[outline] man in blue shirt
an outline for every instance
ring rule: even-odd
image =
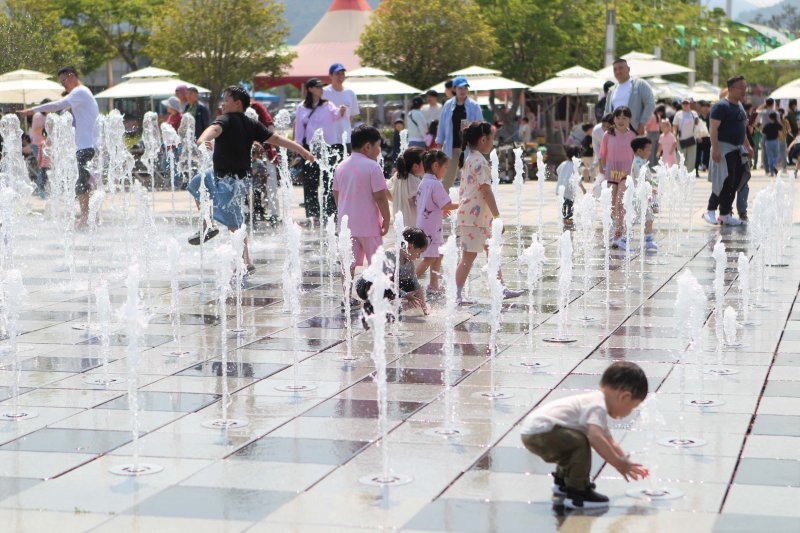
[[[469,98],[469,83],[465,77],[460,76],[453,79],[453,85],[455,96],[446,101],[443,107],[436,140],[451,160],[451,164],[448,165],[447,173],[442,182],[446,190],[453,186],[458,168],[457,161],[462,151],[462,142],[461,133],[463,129],[473,121],[483,121],[480,105],[476,101]]]

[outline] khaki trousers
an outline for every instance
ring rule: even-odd
[[[581,431],[556,426],[548,432],[532,435],[522,435],[522,442],[527,449],[549,463],[557,463],[556,474],[564,479],[565,484],[568,489],[581,490],[587,489],[590,482],[591,460],[591,447],[587,437]]]
[[[449,163],[445,177],[442,181],[445,191],[449,193],[449,189],[454,185],[457,174],[459,171],[458,164],[462,150],[454,148],[452,158]]]

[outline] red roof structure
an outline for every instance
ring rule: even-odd
[[[293,50],[297,55],[292,64],[287,75],[281,78],[270,78],[258,75],[255,78],[256,88],[271,87],[289,84],[299,86],[311,77],[328,77],[328,70],[331,64],[342,63],[348,71],[362,67],[360,61],[355,52],[363,29],[368,24],[372,11],[366,0],[333,0],[328,10],[318,22]]]

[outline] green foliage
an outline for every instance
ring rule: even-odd
[[[79,68],[85,66],[77,37],[72,30],[61,25],[58,11],[50,6],[30,0],[6,0],[7,12],[0,11],[0,73],[23,68],[38,70],[53,74],[57,69],[66,64],[71,64]]]
[[[118,57],[127,63],[132,70],[138,69],[136,59],[148,39],[150,26],[154,12],[165,0],[45,0],[45,2],[59,7],[63,23],[74,29],[84,50],[87,65],[90,70],[98,67],[107,60]]]
[[[497,41],[491,27],[481,15],[479,6],[472,0],[459,1],[449,0],[383,0],[374,13],[370,23],[361,35],[361,42],[357,52],[364,65],[380,68],[392,72],[396,78],[420,89],[425,89],[446,79],[449,72],[473,65],[485,65],[491,58],[497,47]]]
[[[564,0],[477,0],[482,14],[493,29],[499,44],[493,57],[492,65],[502,71],[505,75],[526,83],[533,84],[545,80],[559,71],[577,64],[595,70],[602,68],[604,41],[602,26],[605,15],[604,4],[598,1]]]
[[[236,0],[178,0],[165,3],[155,13],[151,36],[145,51],[157,66],[178,72],[183,78],[210,89],[212,110],[221,92],[226,86],[250,79],[258,72],[263,71],[279,77],[291,61],[292,55],[281,48],[288,32],[283,15],[283,6],[275,0],[254,0],[243,2]]]

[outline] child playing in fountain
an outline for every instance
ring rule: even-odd
[[[574,145],[569,145],[565,146],[566,159],[556,168],[557,178],[556,192],[563,186],[563,193],[562,214],[564,226],[573,226],[573,208],[576,191],[574,186],[573,175],[576,171],[573,159],[579,155],[582,147]],[[587,190],[579,180],[578,184],[582,192],[585,194]]]
[[[632,113],[628,107],[620,106],[613,111],[614,123],[605,133],[602,140],[600,150],[600,165],[604,175],[612,190],[612,216],[614,223],[614,234],[613,247],[625,250],[630,250],[626,238],[623,234],[624,228],[624,209],[622,202],[627,180],[633,160],[633,152],[630,146],[631,142],[636,135],[630,128]]]
[[[459,207],[457,213],[457,234],[461,244],[462,254],[456,272],[457,301],[459,305],[469,305],[475,303],[463,298],[463,288],[475,260],[479,252],[489,250],[486,242],[491,236],[492,218],[500,218],[499,208],[491,188],[491,168],[487,158],[494,146],[494,132],[492,126],[484,121],[474,121],[462,131],[462,151],[460,156],[459,167],[462,171],[459,193]],[[514,298],[521,295],[523,291],[503,287],[503,298]]]
[[[661,134],[659,138],[658,156],[665,166],[669,167],[677,163],[676,148],[677,150],[677,140],[672,130],[671,123],[666,119],[661,121]]]
[[[424,315],[429,314],[425,303],[424,292],[418,280],[415,272],[414,263],[429,246],[427,237],[421,229],[414,227],[406,227],[402,233],[405,245],[401,250],[399,269],[399,283],[400,297],[405,300],[406,306],[420,308]],[[365,318],[373,313],[373,307],[369,300],[369,293],[372,283],[361,277],[355,282],[356,294],[364,301],[362,323],[365,329],[369,329]],[[394,282],[395,266],[395,254],[391,251],[385,251],[384,271]],[[396,294],[391,290],[387,290],[384,295],[389,300],[394,300]]]
[[[351,238],[354,261],[349,267],[353,276],[356,266],[362,266],[365,260],[369,264],[378,248],[382,245],[382,237],[389,231],[390,225],[389,195],[383,171],[377,161],[381,151],[381,134],[375,127],[362,125],[353,130],[351,136],[353,153],[339,165],[334,174],[333,192],[339,222],[347,215]]]
[[[422,160],[424,149],[417,147],[412,147],[407,149],[397,158],[395,174],[390,181],[389,187],[392,204],[392,211],[395,215],[399,210],[403,215],[404,224],[415,224],[417,217],[416,195],[424,172]]]
[[[557,464],[552,491],[556,497],[565,498],[565,506],[570,509],[608,507],[609,498],[595,491],[595,485],[590,482],[592,448],[609,464],[622,474],[626,481],[647,477],[648,471],[642,465],[632,462],[611,435],[608,426],[608,417],[619,419],[627,417],[645,398],[648,392],[648,382],[643,370],[637,365],[630,362],[619,361],[610,365],[601,376],[599,391],[570,396],[549,402],[533,410],[523,421],[521,427],[521,439],[526,448],[546,461]]]
[[[432,150],[425,153],[423,157],[423,164],[425,172],[423,179],[418,189],[416,201],[417,209],[416,225],[425,232],[429,243],[427,249],[421,254],[422,260],[416,269],[416,276],[421,277],[430,267],[430,281],[427,291],[429,296],[439,295],[441,291],[440,286],[442,256],[439,252],[439,247],[444,244],[442,225],[443,217],[449,216],[451,209],[458,209],[458,204],[453,202],[444,187],[441,181],[446,174],[449,160],[448,156],[442,150]]]
[[[657,188],[657,183],[649,167],[649,160],[652,148],[652,141],[645,136],[641,136],[634,138],[631,142],[631,148],[634,153],[634,157],[632,165],[631,175],[636,184],[641,177],[642,169],[644,169],[644,177],[652,189],[652,194],[645,213],[645,249],[649,252],[656,252],[659,248],[654,241],[653,226],[654,216],[657,206],[656,200]]]

